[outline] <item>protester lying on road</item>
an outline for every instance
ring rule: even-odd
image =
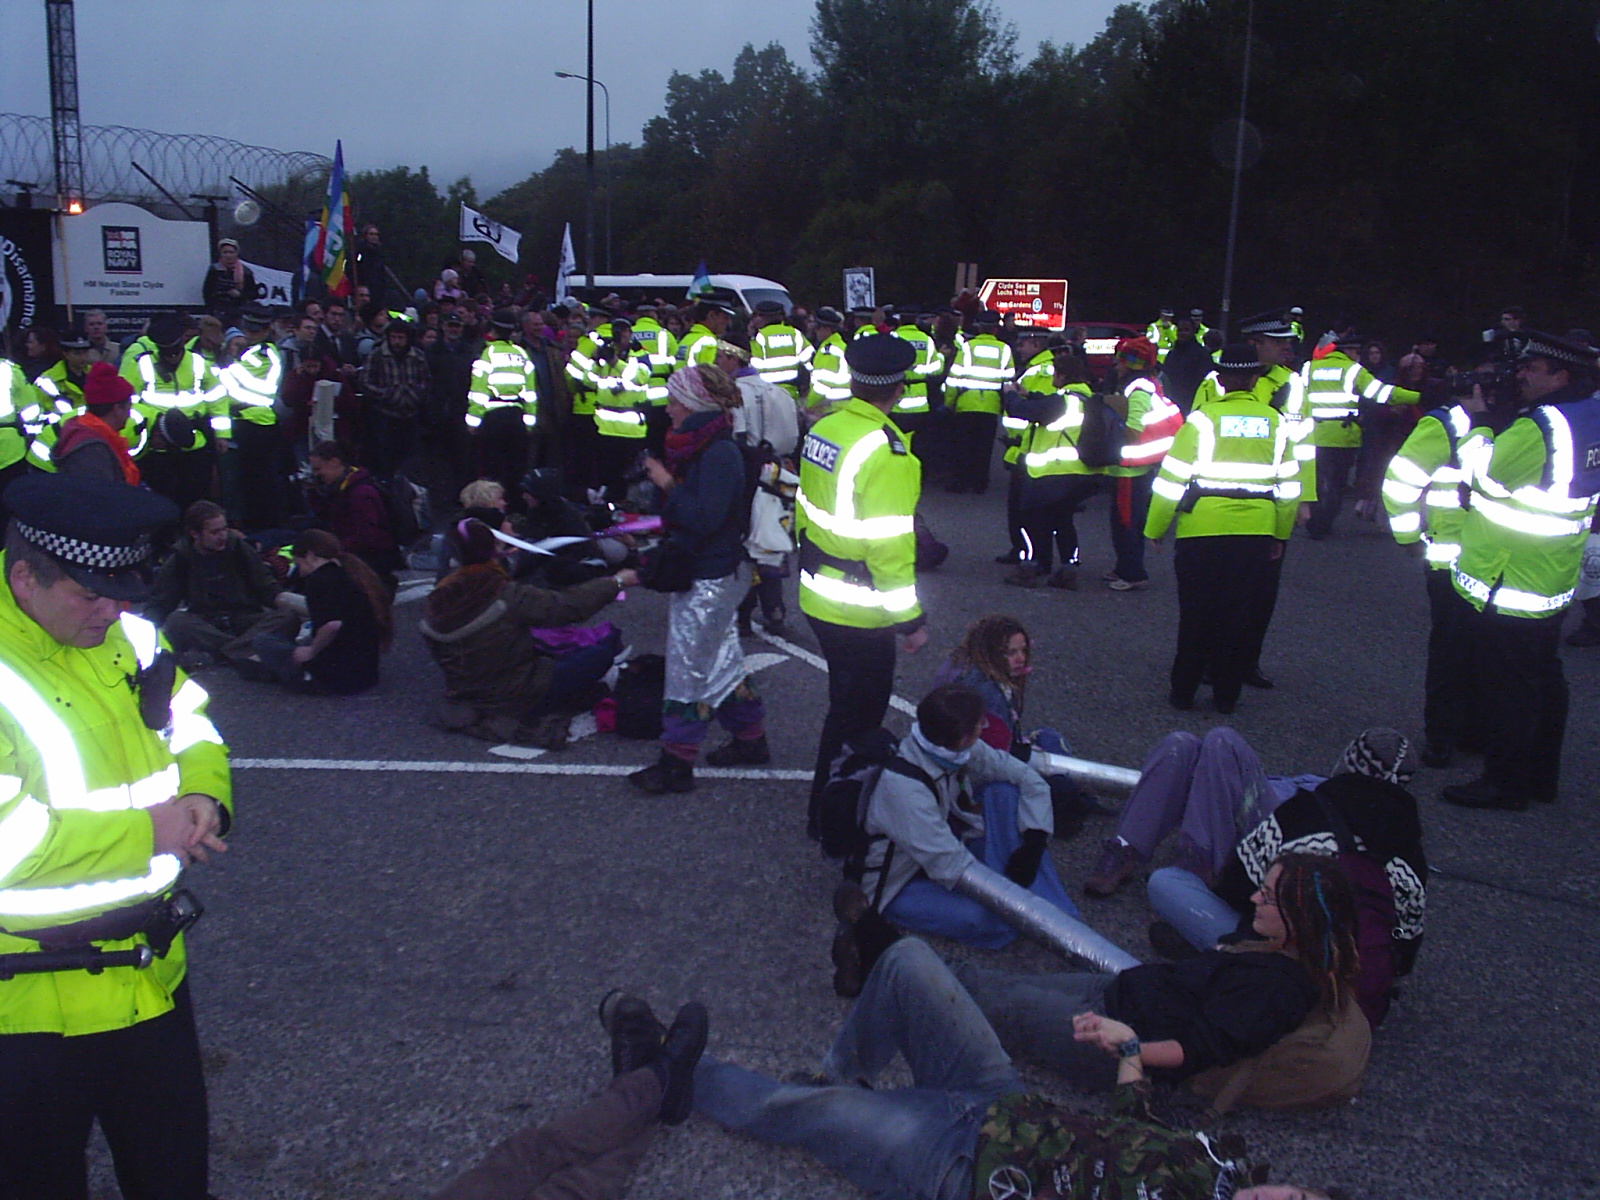
[[[695,1109],[730,1129],[772,1144],[803,1147],[870,1195],[945,1200],[991,1197],[1121,1200],[1158,1195],[1166,1200],[1317,1200],[1326,1194],[1303,1188],[1263,1185],[1264,1168],[1251,1165],[1240,1145],[1170,1128],[1149,1118],[1145,1069],[1165,1051],[1145,1045],[1128,1025],[1096,1014],[1063,1021],[1060,1034],[1117,1080],[1111,1116],[1073,1112],[1039,1095],[1027,1094],[993,1027],[939,957],[919,939],[904,939],[881,956],[811,1083],[786,1083],[705,1057],[695,1076]],[[900,1055],[911,1069],[912,1087],[874,1090],[871,1084]]]
[[[638,581],[629,568],[558,592],[512,582],[495,550],[499,544],[486,523],[470,517],[459,522],[447,538],[453,555],[461,564],[429,593],[419,628],[428,649],[444,673],[446,701],[439,719],[448,728],[498,742],[518,742],[556,750],[565,744],[571,715],[593,706],[603,694],[600,683],[621,648],[621,633],[613,627],[595,638],[567,637],[564,642],[589,641],[558,655],[541,636],[586,620],[616,599],[622,589]]]
[[[614,990],[601,1003],[601,1021],[611,1036],[613,1083],[577,1109],[513,1135],[492,1150],[482,1163],[433,1196],[440,1200],[621,1200],[659,1124],[680,1125],[692,1111],[695,1069],[707,1042],[707,1010],[696,1001],[682,1006],[670,1028],[663,1027],[643,1001]]]
[[[1123,807],[1117,835],[1107,841],[1099,866],[1084,883],[1089,895],[1109,896],[1150,857],[1168,833],[1178,829],[1176,862],[1151,874],[1148,891],[1152,906],[1163,919],[1151,927],[1151,945],[1170,958],[1213,946],[1249,916],[1250,897],[1279,853],[1296,850],[1339,856],[1363,895],[1360,997],[1369,1018],[1376,1025],[1386,1011],[1393,978],[1410,972],[1424,931],[1427,868],[1416,801],[1405,787],[1415,763],[1408,740],[1392,729],[1374,727],[1351,740],[1328,776],[1302,775],[1290,778],[1266,776],[1252,748],[1231,728],[1214,729],[1202,740],[1182,731],[1168,735],[1146,759],[1138,785]]]
[[[1294,853],[1276,859],[1253,898],[1252,940],[1203,952],[1182,962],[1141,965],[1113,974],[1088,972],[1023,975],[963,965],[956,973],[1011,1053],[1060,1073],[1076,1085],[1093,1091],[1111,1085],[1107,1062],[1071,1035],[1073,1019],[1088,1011],[1131,1025],[1141,1040],[1143,1063],[1157,1079],[1176,1082],[1256,1056],[1301,1026],[1314,1012],[1366,1024],[1352,1000],[1358,965],[1355,900],[1350,882],[1337,861],[1326,856]]]
[[[1009,945],[1017,933],[1006,921],[973,899],[950,890],[968,867],[978,860],[1071,915],[1077,914],[1046,851],[1053,824],[1050,788],[1034,769],[979,740],[986,720],[983,701],[974,690],[950,683],[932,690],[918,706],[917,720],[872,789],[863,828],[870,840],[858,878],[844,880],[833,901],[842,924],[834,941],[835,989],[852,996],[893,933],[885,934],[886,922],[909,930],[943,935],[984,949]]]

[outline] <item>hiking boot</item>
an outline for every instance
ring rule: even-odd
[[[677,1125],[685,1121],[693,1109],[693,1080],[695,1069],[706,1047],[708,1038],[709,1016],[703,1004],[691,1001],[681,1007],[661,1043],[660,1056],[665,1072],[660,1118],[664,1125]]]
[[[1150,924],[1147,935],[1151,946],[1161,957],[1169,961],[1175,962],[1197,957],[1200,951],[1190,944],[1175,927],[1165,920],[1158,920]]]
[[[791,634],[784,614],[779,614],[769,618],[763,617],[763,630],[768,634],[779,637],[787,637]]]
[[[695,789],[692,764],[680,758],[663,752],[657,762],[626,776],[627,782],[649,794],[686,793]]]
[[[1105,841],[1100,859],[1095,870],[1084,880],[1084,890],[1088,895],[1100,897],[1110,897],[1143,865],[1145,858],[1135,848],[1117,836]]]
[[[1064,590],[1077,590],[1078,586],[1077,574],[1075,569],[1070,567],[1060,567],[1048,579],[1049,586]]]
[[[766,737],[764,735],[754,739],[742,739],[734,738],[706,755],[705,762],[711,767],[730,767],[767,764],[772,760]]]
[[[651,1065],[659,1058],[666,1029],[656,1017],[646,1002],[619,989],[614,989],[601,999],[599,1007],[600,1023],[611,1038],[613,1078]]]
[[[740,611],[736,617],[736,624],[738,636],[742,638],[751,638],[755,636],[750,612]]]
[[[1008,585],[1032,589],[1039,587],[1045,578],[1028,563],[1022,562],[1015,570],[1004,577],[1003,582]]]
[[[1149,585],[1149,580],[1130,581],[1117,576],[1108,580],[1107,584],[1111,591],[1125,592],[1148,589]]]

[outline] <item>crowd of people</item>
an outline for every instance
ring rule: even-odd
[[[627,778],[644,793],[688,793],[713,720],[729,737],[703,758],[717,768],[768,764],[769,714],[746,669],[741,636],[788,633],[787,580],[829,669],[806,828],[838,862],[834,988],[855,1002],[816,1076],[784,1083],[705,1057],[709,1015],[693,1003],[666,1027],[635,997],[613,994],[601,1007],[617,1081],[572,1117],[518,1136],[443,1196],[529,1195],[571,1166],[594,1196],[620,1196],[656,1121],[680,1121],[694,1108],[739,1133],[809,1150],[875,1195],[1100,1194],[1104,1179],[1166,1195],[1267,1199],[1320,1193],[1265,1185],[1241,1149],[1152,1119],[1147,1080],[1186,1086],[1226,1106],[1312,1107],[1348,1098],[1423,935],[1427,872],[1412,772],[1481,749],[1483,777],[1443,794],[1469,808],[1520,808],[1556,798],[1567,699],[1556,647],[1600,494],[1600,356],[1585,331],[1543,335],[1510,309],[1463,372],[1446,372],[1426,337],[1390,372],[1382,347],[1345,324],[1307,340],[1297,308],[1250,316],[1230,343],[1194,313],[1121,340],[1102,366],[1077,332],[1054,336],[958,298],[943,309],[733,308],[719,300],[547,304],[531,291],[490,296],[469,251],[409,298],[388,278],[377,229],[363,229],[351,294],[267,310],[228,239],[204,281],[209,314],[161,313],[119,350],[96,312],[65,333],[35,328],[8,376],[15,421],[0,428],[8,590],[0,597],[1,728],[19,765],[0,813],[0,1047],[21,1067],[0,1081],[0,1182],[70,1195],[92,1119],[106,1127],[119,1173],[149,1194],[205,1195],[204,1091],[183,969],[180,867],[226,848],[232,789],[195,672],[219,665],[296,690],[346,695],[374,688],[393,637],[397,571],[433,573],[418,632],[443,677],[440,725],[466,735],[560,750],[573,715],[609,704],[624,640],[613,624],[586,625],[630,586],[668,593],[656,760]],[[997,447],[1009,478],[1000,563],[1010,586],[1079,588],[1078,513],[1105,495],[1115,558],[1102,580],[1115,593],[1147,588],[1146,553],[1175,528],[1179,618],[1168,702],[1188,710],[1208,682],[1217,712],[1234,712],[1246,687],[1272,688],[1260,661],[1292,530],[1333,537],[1344,499],[1423,551],[1432,615],[1424,748],[1385,727],[1361,732],[1327,775],[1270,776],[1237,733],[1174,734],[1153,749],[1082,892],[1112,896],[1175,834],[1174,859],[1148,878],[1159,964],[1040,977],[947,965],[915,933],[996,949],[1017,936],[1016,905],[1043,905],[1065,938],[1090,931],[1047,849],[1102,807],[1062,766],[1063,735],[1024,722],[1033,640],[1014,618],[986,615],[953,648],[903,738],[883,729],[897,655],[929,639],[916,579],[944,550],[918,511],[924,484],[983,495]],[[151,1114],[77,1088],[75,1070],[127,1070],[157,1054],[179,1065]],[[1079,1114],[1022,1090],[1013,1055],[1116,1098],[1113,1117]],[[123,1131],[170,1116],[184,1150],[163,1163],[142,1162]],[[109,726],[57,708],[76,687],[107,705]],[[46,845],[47,815],[87,809],[65,845]],[[871,1087],[897,1055],[912,1068],[912,1089]],[[40,1125],[40,1098],[86,1116],[70,1128]],[[116,861],[74,893],[73,862]],[[581,1129],[559,1167],[529,1164]]]

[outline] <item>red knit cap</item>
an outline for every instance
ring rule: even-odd
[[[83,388],[84,403],[86,407],[111,407],[130,399],[133,394],[133,387],[108,363],[96,362],[89,369]]]
[[[1158,357],[1156,348],[1146,336],[1120,339],[1116,347],[1116,354],[1120,356],[1126,353],[1138,355],[1147,365],[1155,365]]]

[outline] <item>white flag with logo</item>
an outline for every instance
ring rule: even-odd
[[[572,242],[570,222],[564,228],[561,256],[556,279],[555,302],[564,304],[570,297],[569,279],[576,271],[576,260]]]
[[[479,241],[491,243],[501,256],[513,263],[519,262],[519,247],[521,234],[486,217],[462,203],[460,218],[460,241]]]

